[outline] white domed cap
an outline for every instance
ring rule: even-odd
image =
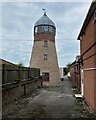
[[[44,15],[35,23],[34,27],[35,27],[39,25],[49,25],[55,27],[55,25],[51,19],[46,15],[46,14],[45,12]]]

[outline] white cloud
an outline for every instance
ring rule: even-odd
[[[75,0],[2,0],[2,2],[89,2],[91,1],[89,0],[77,0],[79,1]],[[93,0],[91,0],[92,3]]]
[[[36,2],[6,2],[2,4],[2,13],[3,22],[2,20],[3,34],[3,58],[7,59],[13,62],[18,63],[19,61],[23,61],[25,65],[28,65],[29,64],[30,56],[32,51],[33,41],[32,42],[34,36],[33,35],[33,30],[34,24],[42,15],[42,8],[46,8],[48,16],[55,22],[57,30],[56,41],[56,46],[58,55],[59,63],[60,66],[64,66],[68,63],[66,62],[72,62],[77,54],[79,54],[79,41],[76,40],[78,33],[81,27],[81,25],[85,17],[86,12],[87,14],[88,7],[90,3],[84,2],[86,3],[82,3],[74,2],[76,3],[68,2],[61,2],[63,3],[57,2],[59,3],[53,2],[40,2],[42,3]]]

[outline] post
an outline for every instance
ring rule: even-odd
[[[6,82],[6,68],[5,64],[2,64],[2,71],[3,69],[2,74],[2,84],[5,84]]]
[[[30,69],[29,67],[28,69],[28,80],[30,77],[29,73],[30,71],[29,72]]]
[[[20,77],[21,69],[19,65],[18,70],[18,79],[20,79]]]
[[[24,84],[24,95],[26,95],[26,84]]]
[[[42,88],[43,84],[42,75],[41,77],[40,75],[41,86]]]

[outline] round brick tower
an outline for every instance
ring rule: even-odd
[[[33,68],[40,68],[40,74],[43,75],[43,85],[58,85],[58,84],[60,81],[60,75],[59,70],[57,57],[55,45],[55,39],[56,29],[55,25],[51,19],[46,15],[46,12],[44,12],[43,16],[35,23],[34,28],[34,42],[31,58],[30,63],[30,67]]]

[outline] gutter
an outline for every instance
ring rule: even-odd
[[[85,30],[94,12],[96,8],[96,1],[93,1],[91,4],[91,5],[87,14],[85,20],[83,24],[80,32],[77,39],[80,40],[82,37],[84,33],[85,35]]]

